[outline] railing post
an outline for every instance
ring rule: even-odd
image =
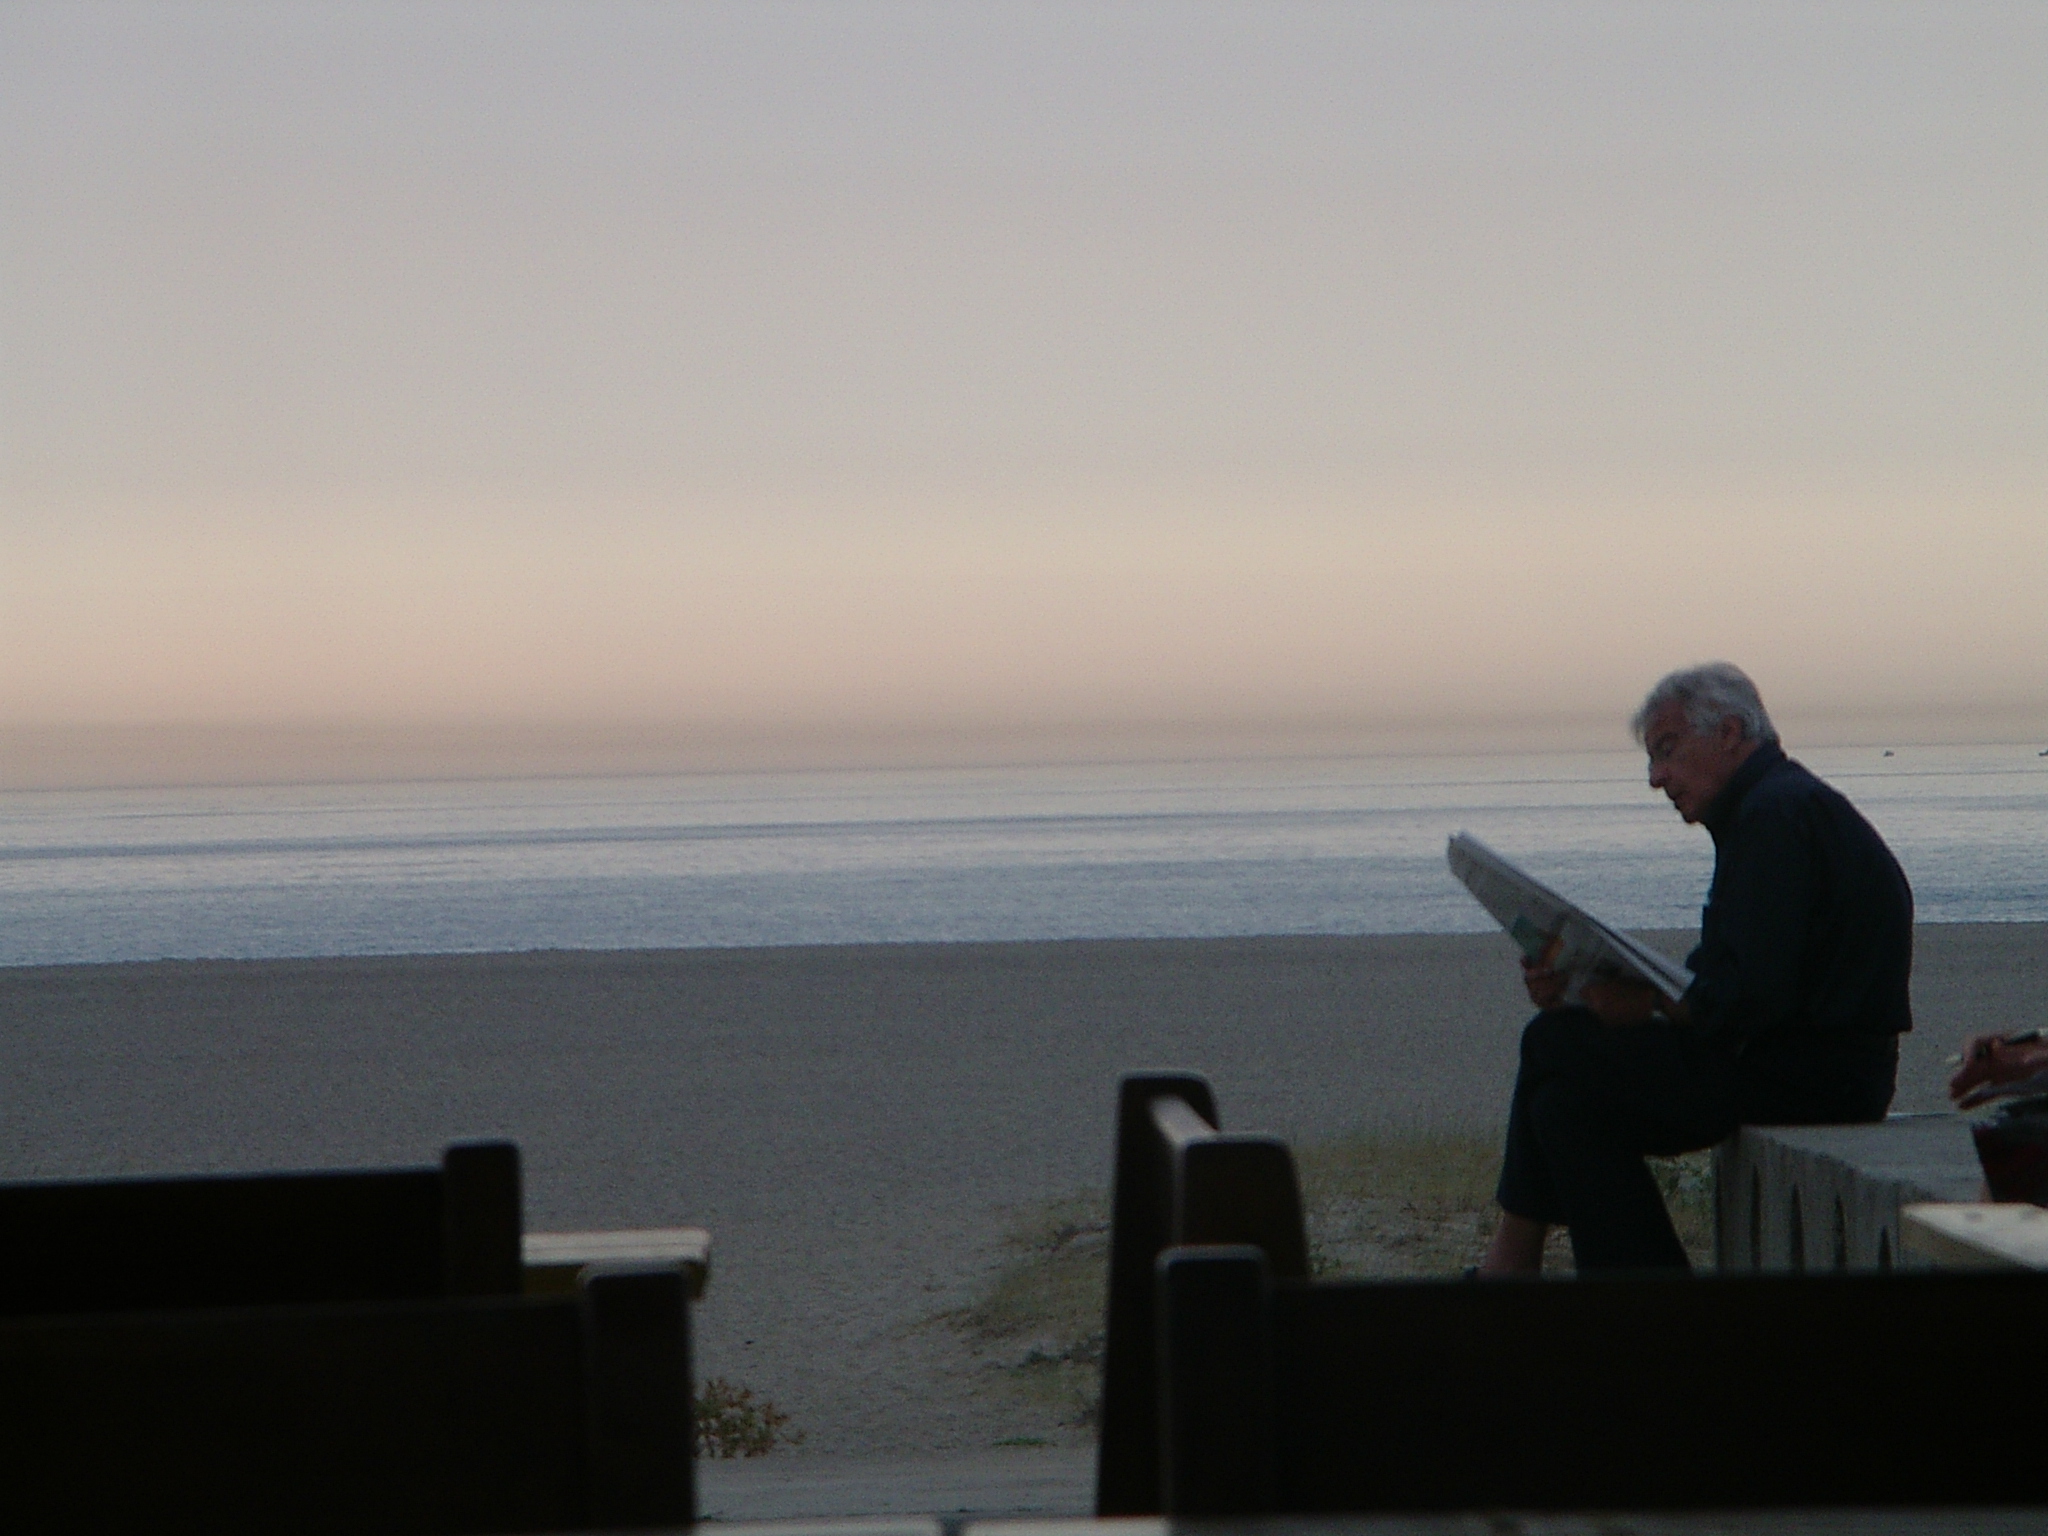
[[[1256,1246],[1177,1247],[1162,1254],[1158,1262],[1161,1450],[1164,1512],[1173,1518],[1271,1513],[1275,1500],[1274,1389],[1267,1257]]]
[[[593,1524],[602,1527],[681,1525],[695,1522],[694,1406],[690,1356],[687,1282],[677,1266],[659,1264],[588,1268],[580,1279],[589,1393],[587,1425]]]
[[[1172,1236],[1175,1244],[1243,1244],[1262,1249],[1271,1274],[1278,1279],[1308,1278],[1307,1242],[1293,1155],[1283,1140],[1269,1136],[1236,1135],[1219,1137],[1188,1146],[1182,1153],[1178,1228]]]
[[[448,1295],[518,1295],[522,1288],[522,1202],[519,1152],[510,1141],[453,1142],[443,1153],[442,1212],[444,1292]]]
[[[1111,1248],[1099,1423],[1096,1513],[1100,1516],[1158,1514],[1161,1509],[1156,1377],[1156,1258],[1173,1240],[1174,1167],[1152,1124],[1153,1100],[1176,1096],[1213,1127],[1217,1119],[1214,1097],[1205,1079],[1186,1073],[1143,1073],[1124,1076],[1120,1084],[1111,1229]]]

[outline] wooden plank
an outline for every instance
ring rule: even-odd
[[[1305,1279],[1308,1269],[1306,1230],[1293,1158],[1284,1141],[1272,1136],[1224,1134],[1217,1127],[1213,1096],[1199,1077],[1171,1074],[1128,1075],[1121,1084],[1102,1407],[1099,1421],[1097,1514],[1138,1515],[1159,1511],[1161,1446],[1156,1369],[1159,1319],[1156,1264],[1162,1250],[1177,1244],[1250,1245],[1278,1279]],[[1202,1464],[1216,1487],[1247,1482],[1209,1453],[1182,1450],[1182,1465]]]
[[[1096,1514],[1143,1515],[1160,1510],[1155,1260],[1174,1241],[1176,1164],[1153,1118],[1153,1103],[1166,1097],[1179,1098],[1201,1120],[1213,1127],[1218,1122],[1214,1097],[1205,1079],[1186,1073],[1126,1074],[1119,1087],[1101,1407],[1099,1416]]]
[[[2048,1211],[2031,1204],[1993,1203],[1919,1203],[1906,1206],[1902,1212],[1902,1247],[1907,1263],[1947,1269],[2048,1269]]]
[[[1521,1509],[1731,1509],[1791,1506],[2048,1504],[2048,1467],[2037,1454],[2048,1419],[2025,1363],[2048,1354],[2048,1281],[2029,1271],[1579,1280],[1575,1283],[1283,1282],[1265,1286],[1273,1408],[1268,1432],[1244,1427],[1250,1392],[1203,1393],[1205,1337],[1252,1338],[1258,1320],[1256,1257],[1193,1247],[1163,1257],[1162,1394],[1176,1416],[1165,1432],[1170,1444],[1210,1444],[1219,1430],[1276,1447],[1276,1491],[1265,1513]],[[1166,1510],[1179,1516],[1250,1512],[1199,1463],[1185,1479],[1169,1463]],[[1207,1284],[1181,1319],[1174,1270],[1241,1268],[1243,1285]],[[1985,1328],[1998,1319],[1997,1361],[1986,1370]]]
[[[1520,1513],[1511,1511],[1435,1514],[1334,1514],[1206,1519],[1200,1536],[1865,1536],[2036,1536],[2048,1527],[2048,1506],[1993,1508],[1947,1506],[1927,1508],[1773,1508],[1692,1513],[1630,1510],[1610,1513]],[[1165,1519],[1008,1518],[967,1522],[960,1536],[1174,1536],[1190,1528]],[[774,1528],[774,1536],[828,1536],[829,1528],[806,1522],[789,1522]],[[723,1528],[737,1536],[769,1536],[769,1528],[740,1523]]]
[[[688,1321],[687,1281],[673,1265],[601,1266],[586,1271],[580,1283],[588,1390],[590,1471],[588,1525],[605,1528],[641,1528],[694,1520],[694,1416]]]
[[[0,1316],[105,1312],[517,1294],[519,1286],[519,1169],[517,1148],[506,1142],[455,1143],[437,1167],[10,1182],[0,1187]]]
[[[708,1230],[697,1227],[526,1234],[522,1240],[523,1288],[526,1295],[565,1295],[575,1292],[578,1273],[590,1264],[669,1264],[682,1270],[690,1298],[700,1299],[709,1280],[712,1242]]]
[[[419,1168],[349,1172],[24,1183],[0,1187],[0,1230],[6,1233],[4,1265],[0,1265],[0,1314],[10,1316],[432,1297],[444,1288],[442,1193],[439,1170]]]
[[[1265,1299],[1270,1273],[1265,1251],[1245,1244],[1173,1248],[1174,1259],[1159,1268],[1162,1349],[1160,1466],[1169,1510],[1208,1516],[1263,1513],[1276,1507],[1272,1345]]]
[[[687,1524],[694,1516],[687,1303],[675,1270],[592,1269],[575,1299],[505,1297],[27,1318],[0,1323],[0,1476],[9,1534],[100,1529],[209,1532],[447,1533]]]
[[[443,1290],[449,1296],[517,1295],[520,1291],[522,1208],[520,1161],[516,1146],[503,1140],[452,1143],[444,1154],[441,1176],[442,1202]]]
[[[2048,1467],[2037,1454],[2048,1415],[2022,1363],[2048,1352],[2048,1284],[2031,1274],[1918,1273],[1462,1284],[1458,1282],[1283,1284],[1272,1289],[1278,1443],[1289,1475],[1282,1509],[1703,1508],[1797,1504],[2040,1503],[2048,1500]],[[1984,1370],[1987,1319],[1998,1319],[1997,1367]]]

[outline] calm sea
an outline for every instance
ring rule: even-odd
[[[1467,828],[1598,913],[1628,927],[1682,927],[1695,921],[1711,869],[1710,843],[1645,788],[1637,753],[1454,757],[137,791],[0,793],[0,965],[134,959],[1085,937],[1483,931],[1490,922],[1445,870],[1443,843]],[[1802,758],[1850,795],[1892,843],[1915,886],[1921,918],[1934,921],[2048,921],[2048,762],[2031,745],[1821,750]]]

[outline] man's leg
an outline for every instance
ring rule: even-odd
[[[1503,1210],[1493,1237],[1476,1272],[1482,1276],[1501,1276],[1540,1273],[1550,1227],[1547,1223],[1516,1215]]]
[[[1643,1155],[1691,1149],[1718,1141],[1736,1121],[1733,1060],[1695,1034],[1662,1024],[1605,1026],[1583,1009],[1558,1009],[1539,1015],[1526,1027],[1499,1191],[1504,1218],[1482,1273],[1518,1269],[1533,1270],[1527,1247],[1540,1226],[1562,1222],[1571,1229],[1575,1260],[1582,1271],[1686,1268],[1686,1259]]]
[[[1531,1072],[1528,1051],[1529,1034],[1546,1015],[1539,1015],[1524,1031],[1523,1062],[1511,1100],[1501,1173],[1495,1197],[1503,1212],[1478,1271],[1480,1275],[1540,1274],[1549,1228],[1564,1221],[1564,1211],[1535,1131],[1530,1102],[1532,1092],[1544,1081],[1542,1072]]]
[[[1644,1161],[1643,1149],[1593,1072],[1583,1077],[1566,1071],[1543,1083],[1532,1096],[1531,1111],[1548,1166],[1561,1190],[1576,1268],[1581,1272],[1608,1270],[1687,1270],[1689,1262],[1655,1180]]]

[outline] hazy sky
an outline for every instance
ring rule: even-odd
[[[517,769],[521,732],[629,761],[1138,749],[1159,741],[1381,743],[1406,730],[1505,741],[1547,718],[1604,734],[1666,667],[1724,654],[1752,669],[1793,737],[1877,731],[2015,739],[2048,727],[2048,5],[653,4],[36,5],[0,11],[0,728],[14,781],[146,772],[161,744],[299,733],[306,772],[340,739],[487,739]]]

